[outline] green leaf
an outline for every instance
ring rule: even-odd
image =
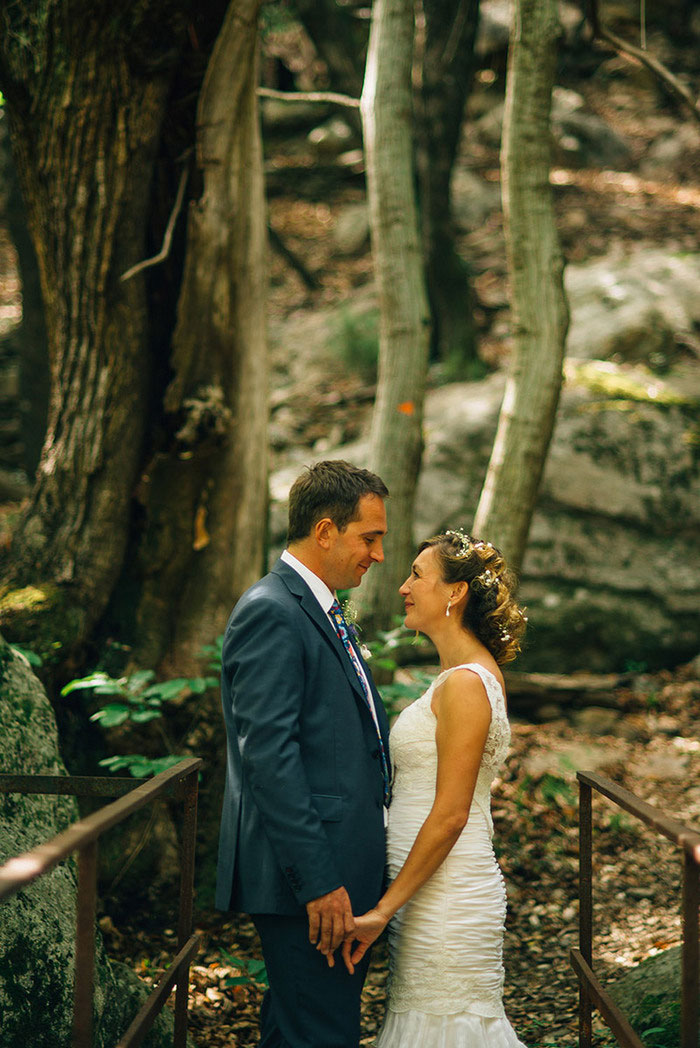
[[[100,721],[106,727],[115,727],[125,722],[130,716],[130,711],[128,707],[120,704],[111,704],[95,712],[90,718],[91,721]]]
[[[206,679],[199,677],[188,680],[188,683],[192,692],[195,694],[203,694],[207,689]]]
[[[105,673],[98,672],[79,679],[74,679],[62,688],[60,693],[63,698],[75,690],[91,690],[98,691],[102,694],[123,694],[124,679],[114,679]]]
[[[190,681],[183,678],[177,678],[150,685],[144,693],[144,697],[148,698],[155,696],[166,701],[174,698],[180,695],[185,688],[190,687]]]
[[[155,672],[149,669],[137,671],[127,677],[126,685],[130,692],[135,693],[142,690],[147,683],[155,678]]]
[[[10,644],[10,649],[22,658],[31,666],[40,666],[44,663],[41,657],[32,651],[19,645]],[[0,93],[0,108],[2,104],[2,97]]]
[[[146,777],[157,774],[175,765],[184,759],[182,756],[170,755],[158,758],[150,758],[137,754],[131,755],[120,755],[100,760],[99,765],[113,771],[128,769],[131,775],[138,778]]]
[[[145,723],[158,718],[162,717],[162,713],[158,710],[143,709],[141,710],[132,711],[129,718],[135,723]]]

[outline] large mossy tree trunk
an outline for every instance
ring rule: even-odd
[[[17,168],[40,273],[50,360],[50,390],[47,429],[32,497],[14,537],[7,573],[3,579],[3,609],[8,629],[27,639],[39,616],[48,616],[51,639],[67,645],[86,637],[99,619],[121,570],[129,530],[130,504],[143,444],[147,395],[151,375],[143,277],[123,284],[118,276],[144,256],[146,217],[154,157],[167,98],[169,77],[185,31],[182,5],[169,0],[148,4],[129,4],[117,12],[111,3],[70,2],[58,5],[40,0],[3,6],[0,24],[0,85],[5,96]]]
[[[429,344],[430,324],[421,253],[414,185],[411,89],[414,25],[412,0],[375,0],[361,107],[363,121],[373,255],[379,299],[379,373],[370,444],[370,467],[382,476],[390,491],[390,528],[385,544],[386,561],[383,570],[370,574],[359,596],[367,629],[387,626],[400,601],[397,591],[411,560],[413,505],[422,452],[422,419]]]
[[[520,568],[556,416],[562,380],[562,369],[568,321],[568,307],[563,285],[563,259],[558,237],[549,178],[550,163],[550,110],[556,63],[559,24],[556,0],[515,0],[508,65],[502,159],[502,183],[508,265],[512,291],[514,350],[492,454],[472,530],[500,547],[516,573]]]
[[[158,0],[151,4],[90,5],[80,0],[57,5],[37,2],[4,9],[0,48],[0,85],[6,97],[16,159],[42,279],[51,366],[49,421],[34,492],[16,535],[0,585],[0,619],[8,635],[46,653],[57,642],[65,659],[87,641],[112,638],[129,646],[132,663],[182,671],[195,667],[198,648],[221,632],[231,605],[261,569],[266,501],[266,405],[264,219],[261,155],[254,90],[258,2],[232,0],[217,46],[213,47],[227,7],[223,1]],[[197,155],[186,243],[179,233],[179,258],[122,280],[124,273],[153,252],[152,214],[168,218],[178,177],[162,177],[167,160],[194,143],[193,116],[187,124],[187,97],[196,99],[206,71],[206,80],[198,106]]]

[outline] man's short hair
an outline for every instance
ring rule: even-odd
[[[293,484],[289,496],[289,516],[287,542],[291,543],[307,538],[315,524],[324,517],[329,517],[340,531],[344,531],[350,522],[360,517],[359,502],[363,496],[374,495],[384,498],[388,496],[388,490],[381,478],[368,470],[359,468],[344,460],[326,460],[306,468]]]

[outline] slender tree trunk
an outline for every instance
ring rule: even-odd
[[[234,601],[259,575],[263,566],[267,501],[267,469],[266,218],[257,96],[257,19],[261,0],[232,0],[208,66],[198,105],[197,166],[201,169],[202,194],[189,211],[186,256],[171,362],[174,374],[165,395],[165,410],[178,428],[171,452],[156,456],[141,487],[148,519],[139,548],[137,570],[144,581],[136,616],[135,651],[141,664],[152,665],[166,652],[165,671],[173,673],[192,668],[197,651],[221,632]]]
[[[563,260],[557,234],[549,180],[550,156],[550,111],[559,27],[555,0],[516,0],[508,68],[502,163],[502,180],[506,237],[512,294],[514,355],[503,401],[495,443],[474,523],[474,531],[500,547],[515,570],[519,570],[555,420],[562,378],[562,367],[569,312],[563,286]]]
[[[415,203],[411,109],[411,78],[414,20],[412,0],[375,0],[361,108],[363,121],[372,242],[379,299],[379,377],[372,425],[370,459],[372,468],[382,476],[391,491],[389,534],[385,543],[386,561],[383,570],[369,575],[360,598],[368,628],[389,625],[392,613],[399,610],[397,589],[405,574],[413,552],[412,523],[414,497],[422,451],[421,430],[430,327]]]
[[[454,373],[464,375],[477,357],[477,342],[473,314],[473,297],[468,263],[456,251],[454,224],[450,203],[450,186],[466,102],[471,89],[474,70],[474,44],[478,22],[479,0],[422,0],[425,19],[425,42],[421,71],[421,86],[416,93],[417,119],[416,151],[421,217],[421,226],[427,285],[433,323],[432,343],[433,355],[446,362]]]
[[[119,274],[143,257],[145,222],[154,152],[166,100],[169,70],[185,25],[164,0],[148,9],[136,5],[115,20],[111,4],[40,2],[6,5],[0,17],[0,76],[9,116],[16,162],[41,277],[50,359],[51,388],[46,435],[32,498],[15,536],[4,588],[3,615],[10,635],[34,633],[37,613],[50,614],[52,640],[71,645],[85,637],[101,614],[121,567],[128,529],[129,505],[142,445],[145,399],[149,378],[143,278],[120,284]],[[153,65],[132,61],[136,41]]]

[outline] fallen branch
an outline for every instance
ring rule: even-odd
[[[286,245],[278,233],[268,223],[268,233],[271,245],[282,257],[299,275],[307,288],[312,291],[319,290],[320,283],[293,251]]]
[[[257,92],[258,96],[269,98],[285,102],[296,102],[329,103],[357,109],[360,107],[360,99],[334,92],[284,92],[268,88],[258,87]]]
[[[125,282],[142,270],[157,265],[168,257],[170,250],[172,238],[176,221],[182,206],[188,174],[188,169],[186,165],[182,171],[175,201],[165,232],[161,250],[157,255],[139,262],[121,275],[120,280]]]
[[[643,49],[639,48],[619,37],[601,24],[598,9],[598,0],[588,0],[588,16],[594,37],[609,44],[619,53],[636,59],[656,75],[675,97],[687,105],[695,119],[700,122],[700,103],[694,99],[691,93],[665,65],[653,55]]]

